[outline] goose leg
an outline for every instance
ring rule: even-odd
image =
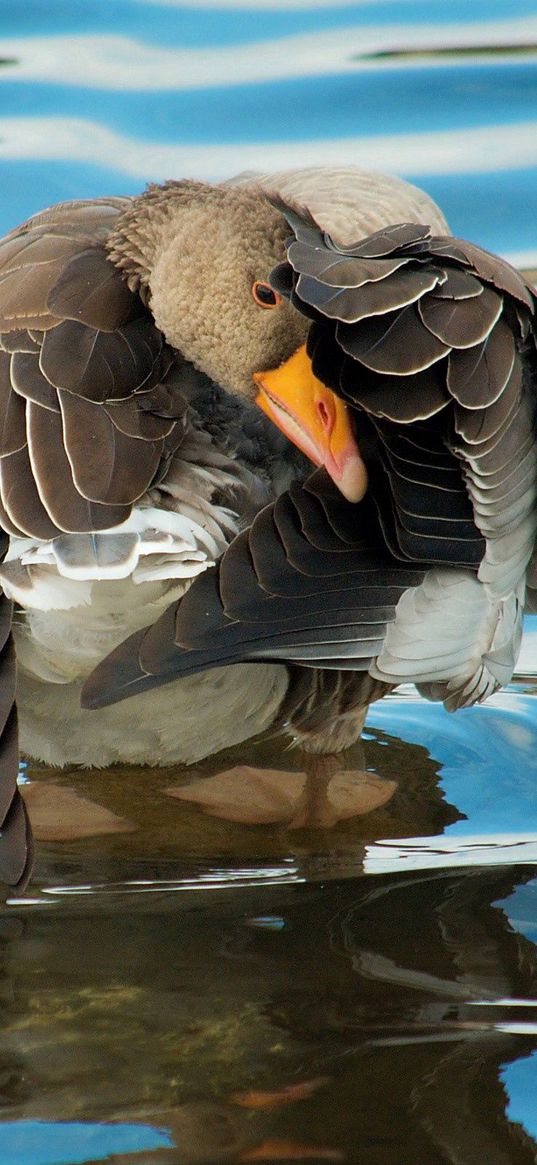
[[[330,828],[340,819],[329,795],[329,790],[333,779],[342,769],[342,755],[337,753],[317,754],[301,750],[301,765],[306,775],[306,779],[295,806],[293,815],[288,824],[288,828]]]
[[[361,762],[364,767],[359,769],[345,770],[343,753],[309,753],[304,750],[301,757],[302,766],[306,774],[306,779],[288,825],[289,829],[308,828],[331,828],[341,820],[369,813],[388,802],[396,790],[397,782],[380,778],[365,768],[365,757]],[[363,758],[363,748],[359,744],[354,746],[354,753],[358,747]]]
[[[255,825],[278,824],[290,829],[324,829],[333,827],[339,821],[371,812],[388,801],[396,790],[396,782],[383,779],[363,769],[345,771],[342,753],[314,753],[300,750],[301,771],[274,770],[241,765],[211,777],[193,781],[190,785],[166,789],[169,795],[196,805],[210,815],[232,822]]]
[[[371,812],[388,801],[395,791],[396,782],[386,780],[366,771],[360,737],[370,703],[388,691],[390,686],[364,675],[297,668],[291,671],[288,691],[279,713],[280,722],[299,748],[300,771],[287,772],[243,765],[181,787],[167,790],[170,795],[195,804],[212,816],[243,824],[281,824],[290,829],[320,829],[333,827],[339,821]],[[358,762],[361,767],[353,771],[345,771],[344,754],[350,746],[359,750]]]

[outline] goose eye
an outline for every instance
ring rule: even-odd
[[[252,294],[255,301],[260,307],[267,308],[274,308],[278,306],[281,301],[281,295],[272,288],[269,283],[256,280],[252,286]]]

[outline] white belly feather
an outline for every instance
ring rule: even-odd
[[[168,605],[185,592],[193,578],[213,564],[237,531],[238,519],[231,511],[208,500],[211,494],[229,484],[229,473],[213,465],[185,465],[185,446],[179,467],[167,475],[166,484],[150,492],[123,525],[99,534],[63,535],[49,543],[13,538],[0,575],[6,594],[20,605],[15,613],[14,632],[19,667],[18,700],[22,752],[51,764],[103,767],[116,762],[158,765],[191,763],[266,729],[272,722],[287,685],[286,669],[273,665],[238,665],[183,679],[101,710],[91,711],[79,708],[82,683],[101,659],[130,634],[155,621]]]

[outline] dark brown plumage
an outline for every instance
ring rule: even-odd
[[[182,441],[186,403],[180,395],[166,393],[167,377],[177,362],[139,296],[130,291],[119,270],[110,263],[103,243],[130,199],[113,199],[89,203],[67,204],[38,216],[5,238],[0,245],[0,522],[5,533],[49,541],[64,532],[98,531],[123,522]],[[3,773],[0,818],[2,825],[1,877],[12,884],[26,878],[30,848],[22,842],[20,796],[14,792],[18,757],[13,718],[15,663],[7,637],[1,655],[3,700],[11,710],[11,721],[3,717],[2,754]]]
[[[478,576],[497,598],[515,588],[522,578],[531,553],[535,531],[535,350],[533,326],[536,299],[530,286],[509,265],[468,243],[432,236],[429,229],[408,224],[383,230],[352,248],[354,274],[349,276],[350,248],[345,247],[346,269],[337,277],[340,249],[314,225],[293,219],[298,239],[289,246],[288,259],[294,273],[292,298],[299,310],[303,304],[317,316],[307,340],[313,363],[329,386],[366,414],[374,429],[382,472],[380,487],[375,490],[375,471],[370,479],[387,532],[392,520],[391,552],[414,559],[479,567]],[[326,289],[344,278],[356,286],[343,290],[357,305],[335,314],[325,303]],[[369,277],[378,297],[371,317],[361,318],[363,283]],[[332,359],[327,361],[324,349],[328,341]],[[486,539],[484,556],[477,536]],[[404,295],[397,296],[398,283],[403,283]],[[381,492],[388,479],[389,497]]]
[[[6,532],[48,539],[62,531],[103,530],[128,518],[134,501],[143,495],[181,441],[186,402],[176,393],[171,411],[165,389],[168,374],[175,369],[175,358],[138,295],[130,291],[119,270],[110,263],[103,244],[111,227],[131,201],[118,199],[88,204],[71,204],[37,217],[5,239],[0,247],[0,412],[4,422],[0,443],[0,521]]]

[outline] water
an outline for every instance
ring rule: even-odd
[[[397,785],[390,800],[377,810],[324,831],[290,831],[281,825],[243,826],[211,818],[168,794],[192,777],[191,771],[52,772],[29,765],[26,773],[39,843],[36,875],[22,899],[8,901],[0,919],[2,1027],[0,1038],[0,1143],[6,1165],[61,1165],[107,1160],[126,1163],[317,1159],[377,1162],[534,1161],[537,1135],[533,1099],[537,1061],[537,815],[531,766],[536,740],[535,696],[528,681],[455,718],[416,699],[410,689],[372,709],[363,753],[352,749],[346,761]],[[209,775],[241,762],[289,769],[290,754],[269,741],[238,748],[197,766],[197,775]],[[85,799],[82,816],[57,814],[51,841],[46,792],[73,791]],[[80,821],[91,830],[95,805],[113,812],[119,831],[78,838]]]
[[[213,0],[190,6],[175,0],[50,0],[4,0],[0,17],[2,32],[0,87],[2,115],[0,229],[5,230],[45,205],[66,198],[130,193],[171,176],[224,177],[242,169],[346,161],[394,172],[420,183],[441,202],[454,231],[534,267],[537,261],[534,225],[537,215],[536,85],[537,6],[534,0],[450,0],[370,0],[364,3],[297,0]]]
[[[234,1160],[270,1141],[285,1154],[302,1145],[302,1157],[380,1162],[465,1160],[534,1161],[531,1106],[524,1111],[512,1066],[528,1071],[535,1043],[534,946],[511,926],[520,893],[535,907],[535,885],[527,868],[520,867],[309,885],[278,886],[181,898],[157,890],[150,898],[118,893],[89,907],[75,896],[50,911],[34,909],[2,936],[4,1032],[0,1048],[9,1161],[84,1161],[135,1148],[134,1131],[151,1149],[150,1130],[166,1129],[178,1151],[160,1150],[154,1157],[142,1152],[127,1160],[197,1161]],[[513,1119],[529,1118],[528,1133],[509,1120],[504,1112],[511,1085]],[[273,1108],[249,1096],[252,1091],[272,1095]],[[17,1136],[27,1155],[14,1156]],[[295,1089],[287,1100],[277,1097],[283,1088]]]
[[[406,688],[372,708],[364,741],[346,757],[347,768],[368,772],[378,807],[323,831],[288,830],[283,823],[242,825],[214,818],[172,795],[196,776],[211,776],[240,764],[297,770],[298,758],[276,741],[252,742],[188,770],[53,771],[28,763],[22,780],[39,839],[36,871],[28,891],[0,908],[0,1160],[3,1165],[137,1165],[296,1160],[342,1160],[363,1165],[535,1162],[537,1150],[537,801],[535,796],[537,623],[529,619],[517,682],[483,706],[452,717]],[[4,1],[1,14],[0,231],[58,199],[135,192],[147,181],[190,175],[213,179],[247,168],[348,161],[394,171],[417,181],[441,202],[454,229],[528,267],[537,266],[536,3],[531,0],[337,2],[208,0],[198,5],[143,0]]]

